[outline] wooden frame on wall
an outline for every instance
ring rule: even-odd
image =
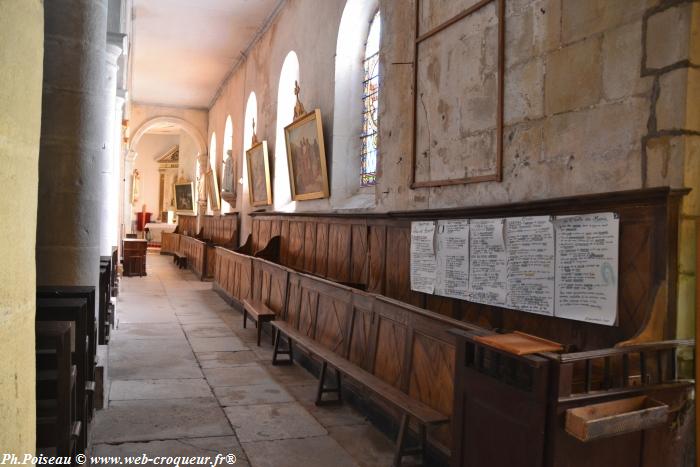
[[[221,209],[220,197],[220,193],[218,183],[218,179],[217,174],[215,168],[210,165],[210,169],[207,173],[205,178],[206,182],[207,194],[212,211],[216,211]]]
[[[325,150],[320,109],[316,109],[298,118],[284,129],[287,153],[291,192],[293,201],[329,198],[329,190]],[[312,146],[307,148],[306,153],[299,148],[299,144],[311,144],[308,140],[309,136],[314,140]]]
[[[246,156],[248,180],[249,198],[251,206],[266,206],[272,204],[272,198],[269,159],[267,141],[265,140],[254,145],[246,151]]]
[[[422,0],[415,0],[415,37],[413,62],[414,66],[413,88],[414,92],[412,113],[411,168],[411,189],[445,186],[502,180],[503,146],[504,107],[504,77],[505,63],[504,59],[505,37],[505,0],[481,0],[458,14],[436,26],[424,33],[420,33],[420,14]],[[419,96],[418,92],[419,56],[418,48],[421,43],[463,20],[493,2],[497,2],[498,38],[498,44],[497,71],[498,75],[497,86],[496,139],[495,169],[494,173],[475,176],[467,176],[458,179],[426,180],[420,181],[416,179],[417,153],[417,137],[418,133],[417,122],[418,117],[417,113]]]
[[[191,215],[195,214],[194,191],[194,182],[189,182],[185,183],[175,183],[175,201],[177,214]]]

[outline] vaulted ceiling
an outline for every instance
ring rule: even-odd
[[[223,80],[256,35],[284,0],[133,0],[131,94],[134,102],[186,107],[207,108]]]

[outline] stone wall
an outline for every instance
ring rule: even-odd
[[[39,0],[7,0],[0,3],[0,80],[3,84],[0,91],[0,182],[5,194],[0,199],[0,211],[12,217],[12,222],[4,222],[0,229],[0,348],[0,452],[19,454],[35,452],[35,370],[34,347],[35,283],[35,246],[37,217],[38,163],[40,128],[44,40],[43,2]]]
[[[505,4],[503,181],[411,189],[411,164],[415,0],[381,0],[382,26],[379,169],[374,211],[455,207],[503,203],[667,185],[693,187],[700,193],[698,162],[700,65],[700,3],[688,0],[506,0]],[[280,144],[275,137],[277,87],[283,60],[289,51],[294,49],[300,61],[301,98],[307,109],[317,107],[322,110],[330,174],[335,174],[332,134],[343,133],[333,127],[333,116],[344,110],[334,108],[336,43],[345,0],[289,0],[222,87],[209,112],[209,134],[223,135],[227,115],[233,119],[233,147],[241,169],[243,157],[243,114],[249,93],[257,93],[258,138],[268,140],[272,157]],[[698,193],[692,193],[684,203],[681,266],[680,329],[689,329],[692,322],[694,260],[692,219],[698,215]],[[443,56],[438,65],[448,73],[466,73],[483,64],[471,57],[450,57],[448,35],[439,46],[422,53],[420,61]],[[292,203],[286,209],[300,211],[328,210],[342,205],[331,177],[331,199]],[[436,102],[429,125],[454,125],[465,132],[463,117]],[[444,9],[455,5],[468,6],[476,1],[421,0],[426,8],[448,17]],[[454,88],[444,85],[438,97],[448,103],[460,97],[448,95]],[[244,213],[250,210],[239,195],[237,208]],[[494,99],[485,99],[490,110]],[[485,30],[483,42],[492,34]],[[483,60],[494,60],[491,52]]]

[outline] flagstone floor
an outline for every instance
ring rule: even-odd
[[[262,347],[257,347],[254,327],[242,329],[242,315],[227,304],[212,290],[212,284],[198,281],[191,272],[178,270],[169,256],[148,253],[147,277],[122,278],[117,308],[117,325],[108,348],[107,387],[109,401],[107,407],[97,413],[91,436],[93,456],[197,456],[236,455],[236,465],[259,467],[301,467],[390,466],[394,444],[349,406],[316,407],[313,402],[317,380],[300,366],[273,367],[270,363],[272,354],[269,339],[263,339]]]

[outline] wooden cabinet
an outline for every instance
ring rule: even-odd
[[[144,239],[123,239],[123,256],[124,276],[142,276],[146,275],[146,261],[147,241]]]

